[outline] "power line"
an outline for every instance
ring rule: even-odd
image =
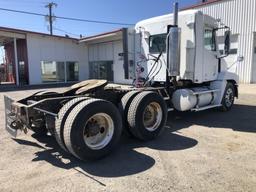
[[[75,21],[91,23],[105,24],[114,25],[119,25],[130,26],[135,24],[127,23],[112,22],[106,21],[94,20],[90,20],[78,18],[65,17],[61,16],[54,16],[54,17],[59,19]],[[26,14],[38,16],[44,16],[42,17],[48,16],[40,13],[38,13],[25,11],[9,9],[4,8],[0,8],[0,10],[12,12]]]
[[[23,11],[17,10],[8,9],[4,8],[0,8],[0,10],[6,11],[19,13],[32,15],[41,16],[45,17],[46,15],[38,13],[32,12]]]
[[[13,4],[28,4],[26,6],[29,4],[38,4],[36,5],[40,4],[44,4],[44,5],[49,3],[45,1],[41,1],[27,0],[21,0],[23,1],[19,0],[10,0],[8,1],[4,0],[0,0],[0,3]]]
[[[67,20],[79,21],[84,22],[96,23],[100,24],[104,24],[119,25],[133,25],[135,24],[126,23],[110,22],[106,21],[90,20],[75,18],[66,17],[58,16],[54,16],[57,18]]]

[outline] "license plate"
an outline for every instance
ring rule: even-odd
[[[15,101],[7,96],[4,96],[5,110],[5,127],[7,131],[11,136],[16,137],[17,135],[17,129],[13,129],[11,126],[11,124],[14,120],[15,122],[15,115],[13,115],[11,109],[11,104]]]

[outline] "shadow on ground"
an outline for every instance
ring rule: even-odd
[[[226,128],[231,129],[235,131],[248,132],[256,132],[256,106],[241,105],[235,104],[231,111],[225,112],[221,112],[217,109],[208,110],[194,113],[192,112],[174,112],[169,114],[169,121],[174,130],[177,130],[188,127],[192,125],[196,125],[205,126],[211,128]]]
[[[31,161],[46,161],[54,166],[65,169],[79,168],[86,173],[91,175],[105,177],[117,177],[135,174],[146,170],[150,168],[155,165],[155,160],[151,157],[143,153],[136,151],[137,148],[143,147],[147,147],[153,149],[165,151],[181,150],[193,147],[197,144],[196,140],[173,133],[171,129],[168,127],[160,137],[153,141],[147,142],[141,142],[123,135],[121,141],[120,146],[112,153],[108,156],[103,159],[93,162],[82,162],[73,157],[64,151],[60,149],[54,138],[49,136],[43,137],[37,137],[33,135],[32,136],[41,143],[34,142],[18,139],[12,139],[20,144],[32,146],[36,147],[40,149],[39,151],[35,153],[36,157]],[[67,163],[64,162],[63,159],[70,161]]]
[[[148,155],[141,153],[136,150],[141,147],[146,147],[157,150],[168,151],[182,150],[194,147],[198,142],[194,139],[177,134],[179,129],[187,128],[193,125],[199,125],[211,128],[228,128],[235,131],[252,132],[256,132],[256,106],[238,105],[234,105],[233,109],[228,112],[220,112],[217,110],[211,110],[194,113],[190,112],[184,113],[173,112],[169,114],[167,126],[168,127],[160,137],[153,141],[147,142],[141,142],[123,135],[119,148],[104,159],[93,162],[82,162],[76,159],[64,151],[61,151],[54,138],[49,136],[40,138],[32,135],[40,143],[18,139],[14,139],[17,143],[36,147],[40,150],[34,154],[37,156],[31,161],[45,161],[57,167],[65,169],[76,169],[77,171],[94,180],[93,176],[110,177],[119,177],[139,173],[147,170],[154,166],[155,162],[154,158],[153,158]],[[67,162],[62,160],[69,160]],[[100,184],[105,185],[98,181]]]

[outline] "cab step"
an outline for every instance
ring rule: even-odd
[[[223,106],[219,104],[217,105],[210,105],[198,108],[194,108],[190,110],[192,111],[201,111],[213,108],[219,107]]]

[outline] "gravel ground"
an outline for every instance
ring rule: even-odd
[[[11,138],[4,129],[4,116],[3,93],[17,99],[39,90],[32,90],[9,92],[0,92],[1,103],[0,107],[1,113],[0,132],[0,191],[6,192],[11,191],[24,191],[28,192],[41,191],[75,191],[79,192],[84,191],[129,191],[133,192],[150,191],[215,191],[256,191],[256,85],[241,85],[239,98],[231,111],[225,113],[215,110],[211,110],[195,113],[170,113],[167,125],[168,127],[162,135],[156,140],[144,143],[124,136],[119,148],[106,158],[99,161],[86,163],[79,161],[59,149],[54,139],[50,137],[36,138],[30,132],[26,135],[22,134],[15,139]]]

